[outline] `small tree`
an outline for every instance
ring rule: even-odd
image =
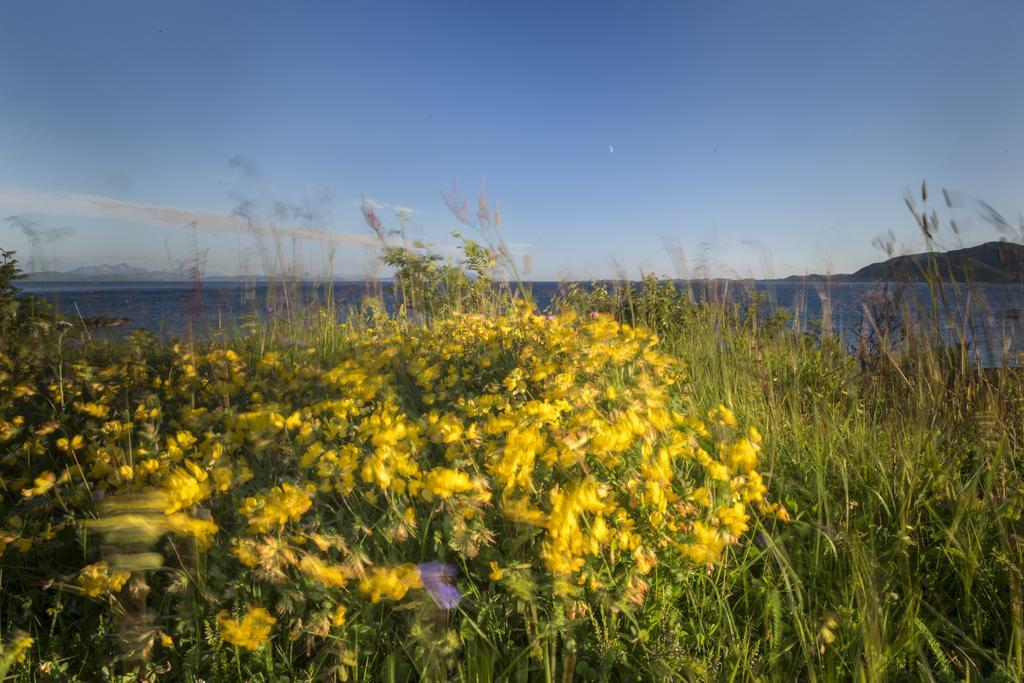
[[[27,276],[19,266],[13,250],[0,249],[0,353],[7,354],[14,362],[25,363],[34,362],[45,355],[49,342],[48,335],[53,331],[54,313],[49,305],[35,297],[20,294],[14,282]]]
[[[21,270],[14,256],[15,251],[0,249],[0,340],[4,339],[13,326],[18,315],[19,303],[17,296],[17,289],[13,283],[18,279],[24,278],[24,274]]]

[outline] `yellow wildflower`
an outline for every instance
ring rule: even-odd
[[[301,489],[289,483],[285,483],[272,489],[263,497],[262,503],[249,519],[249,529],[264,532],[282,528],[289,521],[296,521],[312,506],[311,493],[308,489]]]
[[[277,621],[264,608],[254,607],[249,609],[241,619],[230,618],[225,610],[218,614],[218,620],[223,640],[228,643],[242,647],[249,650],[256,650],[269,641],[271,628]]]
[[[502,509],[505,516],[509,519],[515,522],[540,527],[546,526],[547,522],[547,518],[543,511],[530,506],[529,502],[525,499],[502,498]]]
[[[682,544],[680,549],[683,555],[694,562],[702,564],[713,564],[719,560],[726,545],[725,541],[715,528],[698,521],[693,524],[692,540],[688,543]]]
[[[34,639],[22,631],[16,631],[13,638],[6,644],[0,643],[0,665],[4,659],[9,663],[24,663],[27,658],[27,652],[34,642]]]
[[[330,565],[313,555],[305,555],[300,562],[300,568],[302,572],[311,578],[329,588],[343,588],[347,583],[348,579],[346,570],[339,566]]]
[[[256,567],[260,562],[260,557],[257,551],[257,543],[250,539],[235,539],[233,542],[232,554],[236,556],[243,565],[250,567]]]
[[[98,597],[107,592],[119,592],[130,576],[130,572],[123,570],[110,571],[108,564],[104,561],[85,566],[75,580],[75,584],[89,597]]]
[[[821,627],[817,636],[819,653],[824,653],[826,649],[826,645],[832,644],[836,639],[835,631],[837,630],[839,625],[837,621],[834,617],[828,617]]]
[[[693,491],[688,497],[693,502],[704,507],[709,507],[711,503],[709,488],[702,486]]]
[[[706,466],[708,476],[715,480],[724,482],[729,480],[730,476],[730,470],[728,466],[718,461],[711,461]]]
[[[106,419],[109,414],[109,406],[93,402],[85,403],[75,402],[74,405],[75,409],[92,417],[99,419]]]
[[[737,421],[732,411],[723,404],[718,404],[720,405],[708,412],[708,418],[728,426],[736,426]]]
[[[747,522],[749,521],[749,516],[746,512],[745,505],[741,502],[737,502],[730,506],[722,506],[716,513],[723,527],[727,528],[733,535],[738,536],[749,529]]]
[[[633,556],[636,563],[637,571],[641,574],[646,574],[650,572],[653,567],[657,564],[657,555],[652,549],[640,546],[633,550]]]
[[[43,495],[55,486],[57,480],[56,476],[53,472],[47,471],[35,478],[33,488],[22,489],[22,494],[26,499],[35,496]]]
[[[360,591],[370,597],[372,603],[376,603],[385,597],[394,601],[401,600],[409,590],[423,587],[419,570],[414,564],[404,563],[391,568],[381,567],[374,567],[360,583]]]
[[[171,514],[180,510],[192,507],[200,502],[209,495],[209,484],[205,481],[201,481],[191,474],[183,469],[174,469],[163,483],[162,487],[165,498],[165,514]]]
[[[421,494],[429,503],[435,499],[445,500],[455,494],[474,490],[474,485],[469,475],[464,472],[442,467],[432,469],[426,473],[423,490]]]
[[[166,520],[171,531],[177,534],[193,537],[199,550],[207,550],[212,544],[213,538],[219,529],[218,525],[212,521],[190,517],[183,513],[176,513],[167,516]]]
[[[62,451],[75,450],[81,449],[84,444],[84,437],[80,434],[75,436],[70,440],[65,437],[58,438],[56,444],[58,449]]]
[[[725,462],[731,465],[734,470],[740,472],[749,472],[755,469],[757,465],[757,452],[759,447],[749,438],[741,438],[730,446],[726,447],[723,454]]]
[[[294,411],[285,421],[285,428],[289,431],[294,431],[302,425],[302,415],[298,411]]]

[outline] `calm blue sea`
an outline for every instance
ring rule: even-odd
[[[268,282],[208,281],[197,288],[189,282],[20,282],[23,291],[42,297],[70,318],[99,316],[129,319],[113,335],[144,328],[164,337],[205,336],[220,330],[235,330],[248,319],[282,312],[285,303],[280,295],[268,298]],[[871,317],[865,314],[880,297],[897,296],[922,308],[930,306],[931,294],[925,285],[883,285],[864,283],[814,283],[769,281],[721,282],[685,284],[697,299],[708,297],[733,300],[743,305],[755,291],[763,294],[773,307],[788,309],[801,330],[821,322],[826,312],[832,329],[852,345],[872,329]],[[1024,285],[980,284],[968,288],[948,284],[939,303],[944,333],[949,340],[963,334],[976,348],[985,365],[1005,363],[1017,365],[1024,348]],[[368,282],[334,282],[333,295],[339,319],[367,296],[382,296],[389,307],[392,293],[388,283]],[[292,291],[287,305],[294,310],[311,303],[326,301],[327,283],[305,283]],[[539,307],[545,308],[565,285],[554,282],[529,283]],[[267,302],[273,298],[276,312]]]

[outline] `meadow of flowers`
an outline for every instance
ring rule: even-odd
[[[524,296],[484,277],[494,253],[466,249],[477,279],[413,251],[393,252],[402,305],[390,315],[372,303],[341,323],[321,309],[298,321],[268,320],[220,339],[173,344],[143,333],[106,342],[12,294],[8,279],[0,283],[0,680],[348,680],[569,681],[652,680],[1021,680],[1024,668],[1024,380],[1016,367],[980,368],[967,349],[905,334],[853,352],[826,330],[793,327],[784,313],[709,301],[699,304],[672,282],[652,280],[621,288],[571,288],[543,313]]]
[[[94,671],[118,661],[191,677],[240,675],[251,670],[330,672],[343,678],[367,666],[397,638],[418,643],[409,657],[421,675],[447,670],[467,628],[486,636],[497,624],[535,661],[563,660],[546,653],[553,614],[561,631],[602,628],[609,615],[642,612],[657,574],[704,574],[729,558],[729,548],[748,541],[753,518],[787,520],[786,508],[770,501],[759,466],[762,436],[723,405],[700,408],[687,398],[685,367],[659,350],[657,337],[604,316],[540,315],[524,304],[497,318],[462,313],[415,328],[384,320],[375,327],[346,329],[337,358],[329,365],[311,348],[258,354],[218,347],[200,354],[135,336],[125,354],[104,363],[75,360],[52,378],[28,377],[2,356],[2,476],[7,493],[0,535],[5,592],[26,602],[22,615],[5,615],[20,626],[15,657],[23,662],[34,637],[33,664],[43,673]],[[102,647],[91,636],[109,634]]]

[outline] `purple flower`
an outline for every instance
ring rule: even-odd
[[[416,565],[420,572],[420,578],[424,588],[430,595],[438,607],[448,610],[457,606],[461,600],[461,593],[449,582],[456,576],[456,568],[450,565],[434,561]]]

